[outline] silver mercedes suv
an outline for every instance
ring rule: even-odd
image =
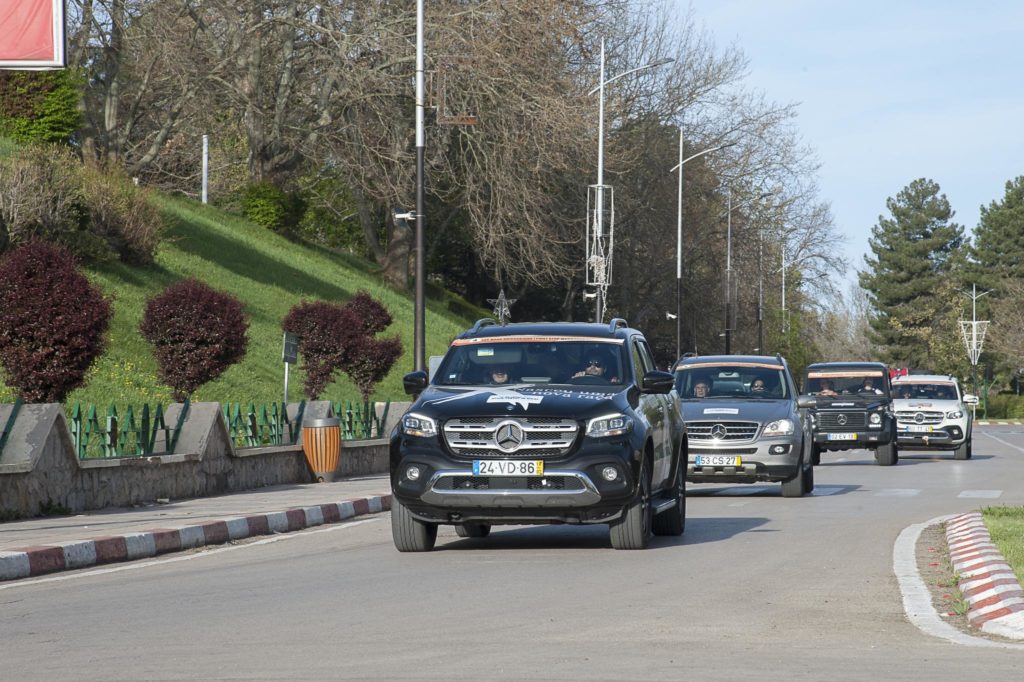
[[[689,443],[687,471],[687,480],[696,483],[730,483],[781,482],[783,497],[800,497],[811,492],[814,486],[808,420],[802,417],[801,410],[814,406],[814,398],[799,395],[785,360],[781,356],[685,356],[677,362],[674,371]]]

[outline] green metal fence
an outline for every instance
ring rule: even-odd
[[[144,404],[137,417],[133,406],[127,406],[122,417],[114,404],[109,406],[105,417],[100,418],[94,404],[83,410],[81,403],[76,403],[69,418],[73,442],[77,455],[80,459],[130,457],[173,452],[182,426],[189,412],[190,402],[187,398],[174,424],[169,427],[165,420],[163,406],[158,404],[152,411],[148,404]]]
[[[383,433],[390,405],[390,399],[384,405],[381,415],[377,416],[372,402],[364,401],[362,407],[357,404],[354,408],[351,400],[344,404],[340,401],[332,403],[333,413],[341,420],[342,438],[346,440],[365,440],[385,437],[389,434]]]
[[[301,401],[294,419],[289,418],[285,403],[272,403],[269,408],[264,404],[257,405],[253,402],[248,402],[248,407],[243,409],[241,403],[227,404],[223,405],[223,415],[233,445],[237,448],[246,448],[276,445],[288,445],[298,443],[305,406],[305,401]]]

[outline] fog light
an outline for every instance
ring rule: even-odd
[[[417,466],[411,466],[407,468],[405,474],[407,479],[411,481],[417,481],[421,474],[421,469]]]
[[[772,447],[772,453],[775,454],[784,454],[786,451],[786,447],[781,445],[777,445]]]
[[[603,478],[607,481],[611,482],[616,480],[618,477],[618,470],[614,467],[609,466],[604,468],[601,473]]]

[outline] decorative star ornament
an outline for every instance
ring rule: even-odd
[[[497,317],[500,325],[505,326],[507,321],[511,319],[510,308],[512,304],[516,303],[517,299],[507,299],[502,288],[497,299],[487,299],[488,302],[494,306],[493,314]]]

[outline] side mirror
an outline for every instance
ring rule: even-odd
[[[799,395],[797,399],[797,404],[798,408],[803,409],[807,409],[816,407],[817,402],[814,396],[808,395]]]
[[[979,400],[978,396],[971,394],[964,394],[963,398],[963,402],[968,405],[974,406],[979,404]]]
[[[425,371],[420,370],[406,374],[403,378],[403,385],[406,393],[414,396],[420,394],[428,386],[428,376]]]
[[[643,377],[641,383],[641,392],[647,394],[667,394],[673,389],[675,381],[675,376],[668,372],[653,370],[646,373]]]

